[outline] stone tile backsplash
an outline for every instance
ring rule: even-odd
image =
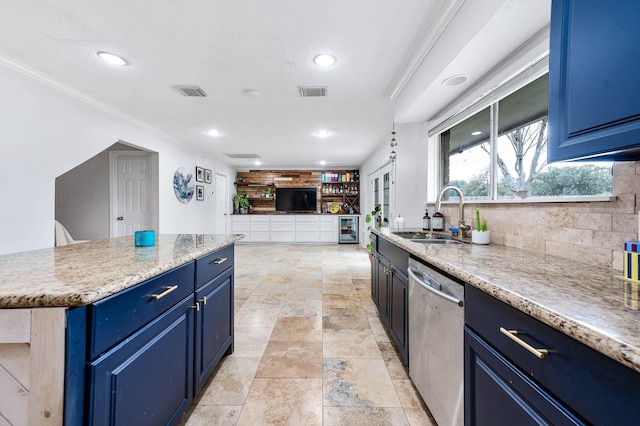
[[[615,269],[622,270],[623,242],[638,239],[638,214],[637,197],[640,192],[640,162],[618,162],[613,165],[613,190],[616,200],[609,202],[487,204],[471,202],[466,203],[465,215],[467,222],[473,220],[474,207],[479,207],[491,233],[491,244],[498,244],[534,252],[562,257]],[[451,219],[457,221],[458,212],[456,204],[443,205],[443,212],[449,224]]]

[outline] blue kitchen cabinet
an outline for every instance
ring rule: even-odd
[[[637,403],[640,399],[640,374],[470,285],[465,285],[464,383],[465,387],[465,425],[558,424],[637,425]],[[520,344],[505,335],[501,328],[507,331],[517,331],[516,337],[537,350],[544,349],[549,353],[541,359]]]
[[[409,364],[408,353],[408,277],[403,271],[407,270],[409,256],[407,252],[387,241],[376,236],[375,242],[372,246],[372,255],[371,296],[378,309],[380,319],[387,328],[406,366]]]
[[[187,298],[114,348],[90,364],[91,402],[89,424],[98,425],[153,425],[174,423],[188,408],[193,398],[193,342],[194,328],[193,301],[191,297]]]
[[[577,159],[608,160],[640,160],[640,75],[640,6],[637,0],[622,0],[612,3],[599,0],[553,0],[551,15],[548,122],[548,162]]]
[[[233,246],[216,252],[196,261],[196,302],[198,306],[196,310],[195,367],[195,393],[198,393],[223,356],[231,354],[233,350],[234,328],[234,291]]]
[[[67,339],[64,424],[119,425],[174,424],[178,422],[222,358],[233,352],[234,246],[229,245],[214,252],[100,300],[90,305],[70,309],[67,314]]]

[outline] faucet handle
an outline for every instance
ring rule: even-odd
[[[471,230],[471,226],[466,224],[464,220],[459,220],[458,225],[458,227],[462,230],[467,231]]]

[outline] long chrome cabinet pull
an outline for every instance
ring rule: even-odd
[[[227,258],[220,258],[215,260],[211,262],[210,263],[210,264],[214,264],[218,265],[223,263],[229,259]]]
[[[162,298],[164,297],[178,288],[178,285],[174,285],[168,287],[162,292],[159,294],[152,294],[151,297],[153,300],[157,300]]]
[[[541,359],[545,358],[548,354],[548,349],[538,349],[533,347],[518,337],[517,338],[518,330],[508,330],[500,326],[500,332],[533,354],[537,357]]]

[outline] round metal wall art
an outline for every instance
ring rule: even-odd
[[[193,197],[195,189],[195,180],[193,174],[184,167],[179,167],[176,171],[174,175],[173,182],[174,191],[179,201],[183,203],[189,203]]]

